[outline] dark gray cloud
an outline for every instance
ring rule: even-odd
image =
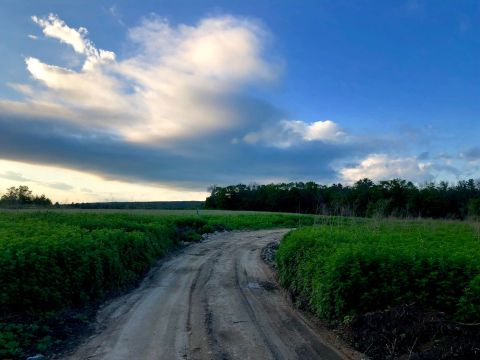
[[[253,146],[242,142],[232,145],[234,131],[195,139],[185,139],[176,142],[173,148],[161,148],[157,146],[130,143],[110,134],[90,131],[86,129],[50,119],[31,119],[10,115],[0,115],[0,157],[25,162],[55,165],[97,174],[105,178],[132,181],[169,184],[170,186],[203,189],[212,184],[275,180],[275,179],[332,181],[337,175],[331,165],[333,161],[364,155],[373,150],[377,145],[370,143],[329,144],[318,142],[306,142],[284,149],[260,145]],[[250,118],[256,119],[264,116],[273,120],[277,115],[274,110],[268,110],[268,106],[258,105],[252,109],[261,109],[260,114],[250,110]],[[49,184],[66,191],[65,184]],[[248,115],[247,110],[242,113]]]

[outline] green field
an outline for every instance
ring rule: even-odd
[[[20,358],[28,352],[44,351],[58,341],[56,328],[61,327],[66,313],[70,319],[86,305],[132,286],[152,265],[155,261],[179,245],[181,241],[198,241],[202,234],[218,230],[255,229],[278,227],[293,227],[313,224],[313,217],[290,214],[248,213],[213,211],[182,211],[160,210],[148,211],[136,210],[116,211],[75,210],[71,211],[0,211],[0,333],[0,358]]]
[[[186,241],[199,241],[202,234],[223,230],[280,228],[299,228],[286,235],[276,255],[280,281],[293,295],[297,303],[307,307],[320,317],[341,322],[356,315],[406,304],[443,312],[453,320],[472,323],[480,321],[480,227],[478,222],[370,219],[333,217],[318,217],[292,214],[199,210],[88,210],[37,211],[0,211],[0,354],[0,358],[21,358],[34,352],[47,352],[67,338],[69,325],[85,322],[85,309],[134,286],[157,260]]]
[[[316,226],[303,228],[289,233],[281,244],[277,256],[277,261],[281,283],[291,291],[299,303],[308,307],[321,318],[339,320],[348,319],[355,315],[405,304],[414,304],[422,308],[445,312],[449,318],[466,322],[480,322],[480,228],[478,223],[470,222],[416,220],[412,221],[338,218],[329,218],[319,222]]]

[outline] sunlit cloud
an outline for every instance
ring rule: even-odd
[[[280,63],[267,62],[264,56],[264,44],[268,35],[259,24],[251,20],[229,16],[205,18],[195,26],[180,25],[172,27],[165,19],[155,16],[143,20],[141,24],[128,31],[128,39],[135,52],[129,57],[117,62],[114,52],[96,48],[91,40],[87,38],[88,32],[85,28],[72,29],[56,15],[51,14],[45,18],[33,16],[32,20],[40,26],[45,36],[56,39],[72,47],[76,53],[84,57],[84,63],[80,71],[45,63],[35,57],[27,57],[25,61],[30,74],[42,87],[33,95],[19,84],[14,85],[26,95],[32,95],[29,101],[61,107],[77,112],[75,116],[65,116],[65,120],[84,123],[116,133],[128,141],[145,142],[165,141],[181,137],[191,137],[241,126],[243,119],[238,117],[235,101],[225,101],[229,97],[235,97],[244,85],[265,83],[276,79],[281,69]]]
[[[283,110],[268,102],[250,95],[251,88],[269,86],[280,79],[284,63],[269,47],[273,36],[256,20],[226,15],[204,18],[194,25],[173,25],[163,18],[153,15],[127,31],[128,56],[119,59],[113,52],[96,48],[84,28],[73,29],[57,16],[52,14],[45,18],[31,17],[45,35],[69,46],[84,60],[80,69],[61,67],[30,56],[25,59],[28,71],[35,82],[27,85],[18,83],[9,85],[26,96],[24,101],[0,100],[0,123],[2,128],[0,152],[17,160],[25,160],[62,166],[129,181],[134,179],[203,188],[214,182],[257,181],[274,178],[299,178],[309,173],[319,179],[332,177],[331,160],[344,157],[356,144],[337,123],[329,120],[310,123],[299,120],[289,120]],[[284,149],[294,146],[296,150],[285,155]],[[305,163],[297,162],[295,156],[303,156]]]
[[[342,125],[342,119],[313,121],[291,117],[288,110],[257,95],[282,81],[286,64],[276,52],[274,36],[256,19],[227,15],[206,17],[193,24],[173,24],[161,17],[152,15],[141,20],[138,25],[127,29],[122,54],[96,47],[87,29],[71,27],[55,14],[44,17],[33,16],[32,20],[47,39],[58,41],[71,51],[76,60],[73,65],[57,64],[29,54],[23,59],[31,81],[27,83],[8,83],[9,87],[24,96],[22,100],[0,99],[0,157],[21,163],[35,163],[90,175],[96,180],[83,187],[68,177],[55,180],[39,180],[38,186],[55,191],[61,199],[63,193],[78,193],[78,199],[98,199],[96,193],[105,193],[97,183],[116,181],[122,184],[137,183],[143,187],[157,185],[164,189],[179,189],[194,189],[190,196],[199,196],[209,185],[243,182],[281,180],[351,181],[366,176],[374,178],[403,177],[415,179],[431,179],[439,170],[457,175],[455,164],[441,163],[432,153],[427,160],[404,155],[396,142],[382,140],[373,133],[361,137]],[[8,170],[29,178],[20,168]],[[466,152],[464,157],[471,159],[474,152]],[[114,196],[125,198],[118,191]]]
[[[282,148],[287,148],[307,142],[316,141],[326,143],[338,143],[350,141],[354,141],[354,137],[349,137],[341,128],[338,124],[330,120],[318,121],[312,123],[296,120],[283,120],[269,127],[265,127],[261,130],[248,133],[242,138],[245,142],[250,144],[261,143],[272,146]]]
[[[351,183],[364,178],[368,178],[376,181],[383,180],[387,180],[397,178],[406,179],[420,183],[430,181],[434,178],[431,172],[432,163],[420,161],[415,157],[398,157],[385,154],[371,154],[357,164],[357,165],[345,167],[339,170],[343,181]]]
[[[59,40],[63,43],[70,45],[77,53],[85,55],[86,59],[82,69],[86,70],[91,70],[95,65],[108,63],[115,60],[115,55],[113,52],[100,49],[97,49],[91,41],[87,37],[88,32],[86,28],[81,27],[77,29],[72,28],[66,25],[64,21],[54,14],[50,14],[47,18],[39,18],[36,16],[32,16],[32,20],[41,27],[44,35],[48,37],[54,38]]]

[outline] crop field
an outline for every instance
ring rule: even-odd
[[[70,320],[86,304],[99,300],[131,286],[160,258],[183,241],[198,241],[202,234],[218,230],[255,229],[308,225],[313,223],[313,217],[279,214],[251,213],[238,214],[200,211],[200,215],[188,216],[183,212],[173,211],[122,211],[5,211],[0,213],[0,336],[0,358],[20,358],[28,351],[43,351],[62,339],[57,339],[56,328],[64,325],[66,315]],[[197,211],[187,212],[193,215]]]
[[[355,316],[412,304],[423,311],[439,314],[456,323],[467,325],[468,329],[478,328],[480,320],[480,228],[478,222],[433,221],[421,220],[408,221],[341,218],[323,219],[319,224],[290,232],[281,243],[276,259],[281,283],[290,290],[298,304],[308,308],[321,318],[346,323]],[[416,346],[412,338],[411,347]],[[380,326],[377,318],[376,328]]]
[[[348,219],[333,220],[313,227],[306,227],[289,233],[281,244],[277,257],[281,282],[295,294],[306,300],[316,314],[324,318],[341,318],[397,305],[413,303],[442,311],[459,320],[474,322],[480,321],[480,232],[477,223],[438,221],[415,221]]]
[[[46,352],[68,338],[69,328],[86,322],[84,308],[133,287],[157,260],[186,241],[199,241],[203,234],[222,230],[284,228],[298,228],[286,235],[281,243],[276,258],[280,283],[291,292],[298,304],[307,307],[321,318],[348,323],[354,316],[407,304],[443,313],[451,320],[469,324],[480,322],[480,227],[478,222],[371,219],[254,212],[175,210],[88,210],[32,211],[0,211],[0,354],[0,358],[21,358],[30,353]]]

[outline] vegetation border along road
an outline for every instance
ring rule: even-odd
[[[183,241],[199,241],[202,234],[218,230],[255,229],[308,225],[313,223],[313,217],[282,214],[260,214],[186,216],[166,215],[162,216],[107,213],[30,212],[6,211],[0,213],[0,297],[0,358],[19,358],[33,352],[44,352],[60,341],[65,323],[81,315],[81,309],[85,306],[131,286],[151,267],[154,262]]]
[[[298,305],[306,306],[319,317],[348,324],[356,316],[411,304],[425,312],[432,312],[453,321],[476,323],[480,322],[480,223],[445,221],[419,220],[408,221],[343,218],[325,218],[326,222],[318,226],[302,228],[287,234],[281,243],[276,258],[281,283],[292,293]],[[394,330],[398,334],[382,334],[397,339],[399,344],[402,336],[412,336],[403,324]],[[381,328],[382,317],[378,316],[374,327]],[[364,352],[368,343],[359,345]],[[384,341],[379,336],[374,342],[380,343]],[[415,319],[409,318],[406,322],[412,323]],[[387,354],[387,349],[383,348],[383,355]],[[415,341],[412,337],[410,345]]]

